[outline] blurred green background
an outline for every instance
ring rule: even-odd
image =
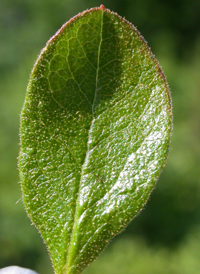
[[[52,274],[52,270],[46,249],[41,238],[27,216],[23,207],[17,167],[17,159],[19,148],[19,125],[20,113],[30,72],[36,58],[48,39],[71,17],[84,10],[102,4],[124,17],[135,25],[145,38],[162,67],[167,77],[172,93],[174,117],[174,127],[169,158],[167,164],[160,177],[158,184],[144,210],[131,223],[126,230],[114,239],[105,251],[84,273],[125,274],[149,274],[153,273],[188,274],[200,274],[200,142],[200,0],[107,0],[101,1],[93,0],[0,0],[0,268],[11,265],[17,265],[31,268],[42,274]]]

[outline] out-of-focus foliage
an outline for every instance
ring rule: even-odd
[[[161,246],[148,247],[144,241],[139,238],[135,238],[131,239],[125,237],[118,241],[117,241],[100,256],[98,260],[89,266],[89,268],[84,271],[84,274],[91,274],[95,273],[102,274],[122,274],[126,273],[147,274],[145,273],[152,274],[176,274],[183,273],[181,274],[199,273],[200,265],[199,255],[200,251],[200,247],[199,243],[200,239],[200,231],[195,231],[191,236],[184,240],[180,246],[172,251]]]
[[[25,95],[29,74],[37,55],[46,42],[64,22],[72,16],[85,9],[102,4],[134,23],[145,37],[163,68],[171,88],[174,108],[174,128],[169,159],[155,190],[145,208],[140,214],[129,226],[122,235],[126,235],[126,242],[121,235],[116,238],[102,256],[85,271],[96,273],[162,273],[186,273],[195,274],[199,272],[200,234],[200,142],[200,113],[199,109],[200,93],[200,0],[151,0],[137,0],[133,1],[123,0],[106,0],[102,2],[94,0],[51,0],[47,1],[17,0],[0,0],[0,7],[0,249],[0,268],[14,264],[34,269],[41,273],[52,273],[49,259],[42,241],[35,228],[31,226],[23,207],[17,167],[19,122],[19,115]],[[119,267],[128,267],[123,269]]]

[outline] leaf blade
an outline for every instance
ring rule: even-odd
[[[171,129],[171,105],[169,92],[167,84],[158,64],[143,39],[135,28],[129,23],[117,15],[102,8],[97,8],[83,13],[76,17],[68,23],[50,40],[40,56],[33,70],[21,118],[21,149],[19,162],[24,200],[28,213],[43,237],[49,249],[56,273],[79,273],[91,260],[95,259],[107,243],[109,239],[115,235],[140,211],[147,199],[164,164],[168,149]]]

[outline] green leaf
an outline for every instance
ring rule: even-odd
[[[21,147],[19,164],[24,203],[31,220],[39,230],[48,248],[56,274],[79,273],[98,256],[112,237],[119,233],[142,208],[146,202],[164,165],[168,151],[172,122],[171,102],[167,82],[158,64],[143,38],[133,25],[102,6],[98,8],[94,8],[77,15],[68,22],[50,39],[38,58],[31,75],[21,116]]]

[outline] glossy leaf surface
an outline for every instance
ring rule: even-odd
[[[111,238],[122,230],[135,215],[142,209],[150,194],[165,162],[168,151],[172,120],[170,96],[165,78],[158,64],[144,40],[134,26],[116,14],[101,6],[79,14],[64,25],[48,43],[41,53],[33,69],[27,91],[26,97],[21,116],[21,148],[19,160],[19,164],[24,203],[31,219],[40,232],[48,248],[56,273],[79,273],[98,256]]]

